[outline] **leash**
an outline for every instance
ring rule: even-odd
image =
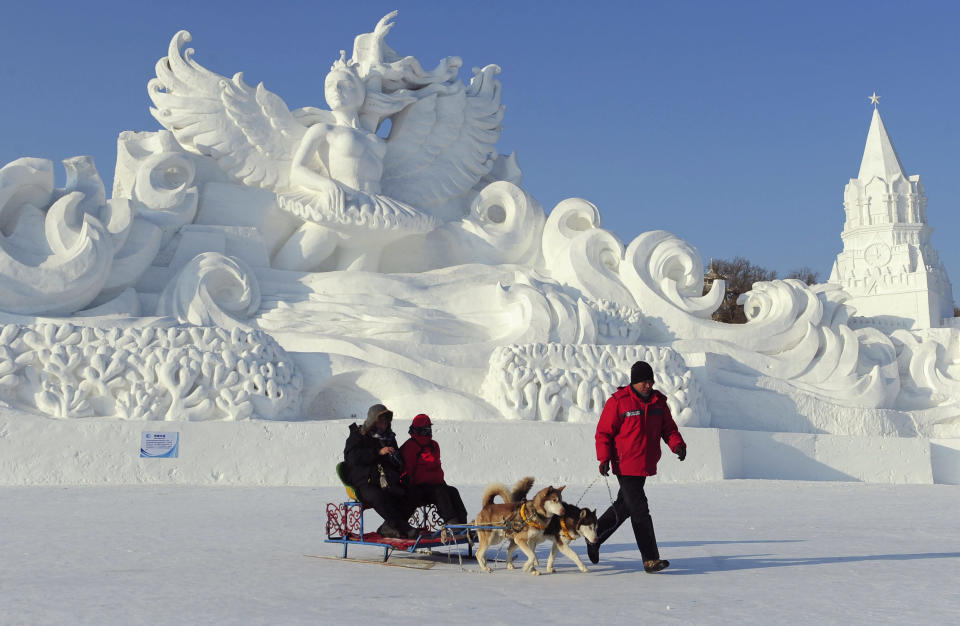
[[[599,481],[601,477],[604,479],[607,489],[609,498],[611,505],[614,503],[614,499],[612,495],[612,491],[610,487],[609,480],[609,476],[598,475],[587,487],[584,491],[580,497],[575,504],[577,507],[592,487]]]
[[[613,505],[614,501],[610,487],[609,481],[609,477],[608,476],[604,476],[604,478],[606,485],[611,505]]]
[[[575,502],[575,506],[580,506],[580,502],[587,493],[589,491],[596,485],[602,474],[598,474],[596,478],[593,479],[593,482],[588,485],[586,489],[584,489],[582,494],[580,494],[580,498]],[[609,484],[607,488],[609,491]]]

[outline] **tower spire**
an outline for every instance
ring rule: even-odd
[[[862,182],[866,183],[874,177],[881,177],[886,183],[891,183],[897,174],[906,179],[902,165],[884,125],[875,101],[870,97],[875,106],[867,137],[858,177]]]

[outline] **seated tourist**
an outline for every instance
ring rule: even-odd
[[[410,438],[401,446],[400,451],[403,460],[407,489],[407,503],[410,510],[420,505],[429,504],[436,505],[438,514],[449,524],[464,524],[467,520],[467,513],[457,488],[445,484],[438,443],[432,439],[432,424],[429,416],[420,413],[414,419],[409,429]]]
[[[382,404],[374,404],[369,410],[364,425],[351,424],[344,451],[344,477],[356,491],[359,499],[365,506],[372,508],[384,519],[384,523],[378,528],[377,533],[384,537],[397,538],[415,538],[418,532],[410,527],[404,498],[405,492],[401,485],[402,463],[395,435],[391,429],[393,413]]]

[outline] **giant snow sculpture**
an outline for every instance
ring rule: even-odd
[[[583,199],[566,199],[547,214],[523,188],[516,158],[495,153],[503,112],[497,66],[485,66],[465,84],[459,80],[460,58],[446,58],[432,71],[387,46],[393,12],[336,59],[323,85],[329,110],[309,107],[293,111],[263,86],[217,75],[194,60],[186,31],[175,34],[148,87],[162,131],[120,134],[113,196],[109,200],[90,159],[69,160],[66,189],[54,189],[51,162],[23,158],[0,169],[0,391],[0,401],[57,417],[110,416],[132,419],[331,419],[359,413],[376,399],[403,413],[427,412],[440,419],[592,420],[635,359],[649,360],[680,424],[784,431],[908,435],[958,432],[960,425],[950,421],[960,380],[952,369],[955,330],[881,332],[871,327],[851,329],[848,296],[838,285],[808,287],[794,280],[759,283],[746,297],[747,325],[725,325],[709,319],[724,294],[721,280],[704,295],[701,257],[691,245],[664,231],[645,232],[625,246],[601,225],[598,209]]]

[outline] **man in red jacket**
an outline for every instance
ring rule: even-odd
[[[599,547],[629,516],[646,572],[652,573],[669,567],[669,561],[660,559],[653,524],[644,490],[645,478],[656,474],[656,466],[661,456],[660,439],[664,440],[682,462],[686,455],[686,446],[671,415],[664,395],[653,389],[653,370],[647,362],[637,361],[631,368],[630,385],[618,389],[605,403],[595,434],[597,458],[600,463],[599,472],[607,477],[611,467],[620,484],[617,498],[598,520],[596,543],[587,542],[588,556],[593,563],[599,563]]]

